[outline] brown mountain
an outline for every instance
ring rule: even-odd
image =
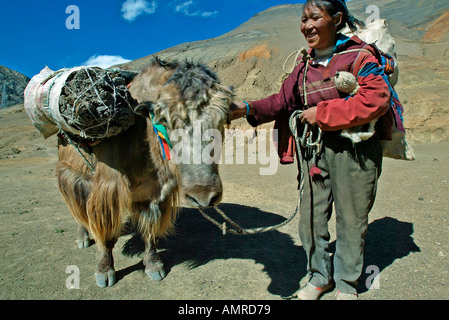
[[[449,66],[446,61],[449,54],[449,2],[445,0],[382,0],[376,2],[381,19],[386,19],[391,33],[396,40],[401,74],[399,82],[396,88],[405,108],[406,126],[410,142],[437,142],[449,139],[449,107],[445,104],[449,97]],[[217,38],[178,45],[155,54],[163,59],[191,59],[208,64],[220,75],[223,83],[234,87],[238,99],[260,99],[278,91],[284,74],[282,67],[286,58],[293,51],[307,46],[299,29],[299,17],[302,11],[302,4],[288,4],[270,8],[258,14],[237,28]],[[373,3],[369,0],[354,0],[347,4],[356,17],[364,22],[373,12],[366,12]],[[142,70],[154,55],[149,55],[126,64],[131,69]]]

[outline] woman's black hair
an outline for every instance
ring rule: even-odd
[[[360,27],[364,27],[365,25],[364,23],[354,17],[349,11],[346,5],[345,0],[307,0],[304,5],[304,9],[311,6],[315,6],[328,13],[332,17],[333,17],[340,12],[342,13],[342,22],[337,26],[337,31],[341,31],[348,24],[349,29],[354,32]]]

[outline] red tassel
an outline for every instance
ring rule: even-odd
[[[309,173],[312,178],[316,177],[317,175],[321,175],[322,173],[321,169],[319,169],[316,165],[312,165],[312,167],[310,171],[310,173]]]
[[[166,160],[171,160],[170,152],[170,148],[168,144],[164,138],[163,141],[163,146],[166,158]]]

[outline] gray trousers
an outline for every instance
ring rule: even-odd
[[[356,287],[363,270],[364,243],[368,227],[368,215],[373,206],[377,189],[377,181],[380,176],[382,167],[382,151],[379,140],[375,137],[354,146],[352,142],[335,134],[325,134],[323,138],[321,155],[316,165],[324,172],[319,179],[312,179],[308,174],[311,164],[310,155],[304,154],[303,166],[305,170],[304,182],[301,187],[300,215],[299,232],[302,244],[308,259],[308,270],[309,280],[313,285],[321,287],[334,280],[337,290],[346,293],[357,293]],[[328,229],[328,223],[332,214],[334,205],[336,213],[336,248],[332,263],[329,247],[330,235]]]

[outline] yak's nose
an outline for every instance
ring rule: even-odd
[[[209,203],[209,207],[213,207],[217,205],[221,202],[222,198],[222,193],[220,192],[221,193],[215,192],[217,193],[211,193]]]
[[[184,204],[187,205],[191,207],[195,207],[204,208],[213,207],[217,205],[221,202],[222,198],[222,192],[210,192],[206,194],[187,194],[186,197],[187,203]]]

